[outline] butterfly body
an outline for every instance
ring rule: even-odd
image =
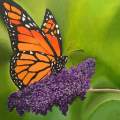
[[[17,4],[11,0],[0,0],[0,16],[1,14],[3,20],[7,27],[11,42],[11,44],[13,51],[13,57],[11,58],[10,65],[10,74],[13,81],[20,89],[24,88],[24,87],[32,84],[41,80],[45,77],[51,74],[55,74],[55,75],[61,71],[67,61],[67,57],[66,56],[62,56],[62,40],[59,28],[53,15],[50,10],[46,9],[46,11],[43,23],[40,29],[40,27],[39,27],[25,10]]]
[[[51,64],[52,70],[51,70],[54,75],[55,75],[61,71],[64,67],[67,61],[68,57],[66,56],[61,56],[57,58],[57,60],[52,62]]]

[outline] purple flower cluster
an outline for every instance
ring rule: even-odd
[[[64,115],[65,115],[68,110],[68,105],[71,104],[74,99],[78,96],[83,100],[87,91],[89,88],[90,79],[94,73],[95,69],[95,59],[91,58],[88,58],[76,67],[72,67],[72,68],[68,70],[64,68],[57,76],[52,75],[48,77],[47,77],[40,81],[12,94],[10,96],[8,100],[8,105],[9,111],[12,111],[15,107],[16,109],[16,111],[21,115],[25,114],[23,113],[25,112],[29,112],[31,111],[37,114],[41,114],[43,115],[47,114],[48,111],[51,110],[53,105],[59,106],[60,109]]]

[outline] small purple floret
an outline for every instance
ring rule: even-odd
[[[91,58],[88,58],[77,66],[78,67],[73,67],[69,70],[68,71],[65,67],[57,76],[52,75],[48,77],[47,77],[42,80],[23,89],[14,93],[12,93],[8,99],[8,105],[9,111],[12,111],[15,107],[16,109],[16,111],[21,115],[22,115],[26,112],[30,112],[31,111],[37,114],[39,114],[46,115],[48,111],[49,111],[52,109],[53,105],[59,106],[60,109],[65,116],[68,109],[68,105],[71,104],[74,99],[78,96],[83,100],[85,97],[86,93],[89,88],[90,84],[90,80],[95,71],[95,59]]]

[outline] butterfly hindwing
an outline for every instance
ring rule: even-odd
[[[59,27],[51,11],[47,9],[46,10],[43,23],[41,27],[41,28],[45,35],[46,36],[53,47],[55,52],[56,52],[57,56],[61,56],[62,54],[62,40],[60,32]]]
[[[12,77],[14,82],[20,89],[23,88],[23,87],[31,84],[38,81],[46,76],[51,73],[50,68],[49,60],[50,60],[48,56],[48,55],[42,53],[36,52],[28,52],[20,53],[21,52],[14,54],[14,56],[12,58],[11,63],[11,67],[10,69],[11,73],[11,77]]]

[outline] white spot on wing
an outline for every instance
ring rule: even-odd
[[[53,16],[51,15],[49,15],[49,18],[53,18]]]
[[[56,28],[58,28],[58,25],[56,25]]]
[[[34,25],[31,23],[28,24],[33,27]]]
[[[25,21],[25,17],[22,17],[22,21]]]
[[[24,17],[26,17],[24,13],[23,16]]]
[[[32,50],[31,52],[30,50],[30,54],[33,54]]]
[[[45,26],[47,24],[45,23],[42,25]]]
[[[19,54],[21,53],[17,53],[17,56],[21,55]]]
[[[31,27],[27,24],[24,25],[28,28],[29,28]]]
[[[37,26],[35,25],[37,24],[33,23],[34,26]]]
[[[60,34],[59,30],[57,30],[57,34]]]
[[[14,25],[10,25],[11,29],[13,26]]]
[[[7,15],[7,12],[5,10],[5,15]]]
[[[30,17],[27,17],[29,21],[30,19],[31,21]]]

